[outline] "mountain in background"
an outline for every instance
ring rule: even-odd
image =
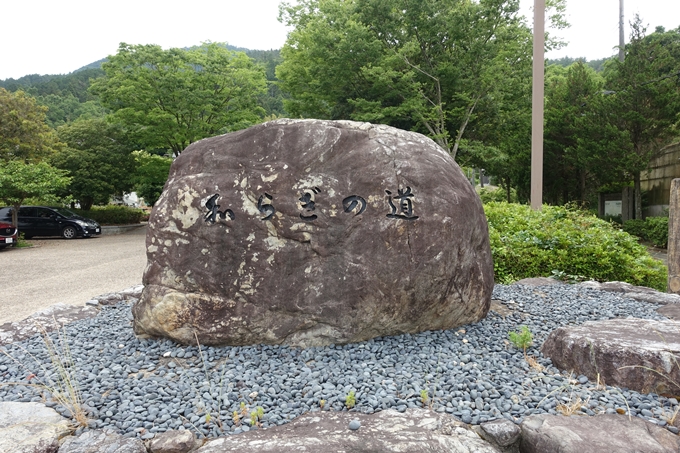
[[[103,58],[75,70],[69,74],[49,75],[30,74],[16,79],[11,78],[0,81],[0,87],[12,92],[22,90],[35,97],[41,105],[48,106],[47,123],[52,127],[57,127],[70,122],[83,115],[91,116],[103,116],[106,112],[89,90],[91,80],[104,76],[101,66],[108,58]],[[268,91],[260,101],[268,116],[283,114],[283,98],[276,83],[275,69],[281,60],[279,49],[265,50],[253,50],[226,44],[226,48],[233,51],[244,52],[264,69],[269,85]],[[183,48],[187,50],[197,47],[193,46]]]

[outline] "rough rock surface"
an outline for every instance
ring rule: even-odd
[[[656,310],[658,313],[672,320],[680,321],[680,304],[668,304],[660,307]]]
[[[170,430],[155,436],[149,443],[149,451],[152,453],[186,453],[197,447],[197,439],[193,432],[186,430],[181,431],[177,430]]]
[[[151,215],[147,236],[148,265],[144,277],[145,290],[133,310],[135,333],[141,337],[165,336],[182,343],[195,343],[194,331],[201,343],[238,345],[263,343],[308,346],[356,342],[380,336],[450,328],[482,319],[488,311],[493,284],[493,270],[486,221],[479,198],[451,156],[423,135],[388,127],[347,121],[277,120],[241,131],[193,143],[174,161],[166,186]]]
[[[669,394],[678,394],[680,390],[675,383],[680,382],[680,322],[629,318],[587,322],[580,326],[560,327],[551,333],[541,347],[541,352],[552,360],[553,364],[563,370],[571,370],[595,380],[599,376],[607,385],[624,387],[646,393]]]
[[[197,453],[212,453],[254,451],[261,453],[318,452],[369,452],[376,453],[389,452],[412,453],[499,453],[497,449],[450,416],[424,410],[410,409],[403,413],[393,410],[382,411],[371,415],[341,412],[308,413],[288,424],[264,430],[250,431],[246,433],[210,441],[198,450]],[[356,430],[350,430],[349,422],[357,418],[362,426]]]
[[[606,291],[620,293],[624,296],[640,301],[654,303],[663,305],[668,304],[675,304],[680,303],[680,295],[660,292],[651,288],[639,286],[635,286],[625,282],[620,282],[616,281],[599,283],[595,281],[587,281],[577,284],[580,286]]]
[[[506,419],[500,419],[489,422],[480,424],[475,430],[482,438],[490,442],[504,452],[510,452],[514,453],[519,451],[519,442],[521,435],[521,429],[514,423]]]
[[[7,453],[55,453],[59,448],[59,439],[70,434],[71,428],[69,421],[50,408],[38,403],[0,402],[0,452]]]
[[[84,433],[77,437],[70,437],[65,440],[59,449],[59,453],[146,453],[147,451],[142,441],[135,438],[127,438],[112,431],[92,430]]]
[[[606,452],[629,453],[677,453],[680,448],[680,437],[662,428],[635,417],[631,419],[622,415],[574,416],[567,417],[542,414],[530,416],[521,425],[522,436],[520,452],[525,453],[599,453]]]

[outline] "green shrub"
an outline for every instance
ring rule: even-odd
[[[641,219],[630,219],[623,222],[623,230],[629,234],[637,237],[641,239],[646,239],[646,222]]]
[[[558,274],[583,277],[601,281],[623,281],[664,291],[666,287],[667,270],[663,263],[653,259],[635,237],[592,215],[579,210],[562,207],[544,206],[542,211],[535,211],[525,205],[493,202],[483,205],[489,224],[489,232],[494,263],[495,280],[499,283],[508,283],[524,278]]]
[[[108,205],[106,206],[94,206],[91,210],[71,209],[70,210],[83,217],[92,219],[103,225],[119,225],[139,223],[146,215],[146,214],[143,210],[124,206],[112,205]]]
[[[650,217],[645,220],[647,225],[646,232],[646,239],[651,242],[654,246],[658,247],[667,248],[668,238],[668,225],[669,217]]]
[[[639,238],[650,242],[657,247],[667,248],[668,239],[668,217],[649,217],[645,220],[635,219],[625,221],[622,228],[628,233]]]
[[[507,202],[507,193],[505,189],[499,187],[499,188],[490,189],[490,188],[485,187],[483,188],[476,188],[477,191],[483,203],[496,202]],[[517,202],[517,194],[515,189],[511,188],[510,198],[512,202]]]

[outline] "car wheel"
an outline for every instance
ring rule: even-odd
[[[76,229],[72,226],[67,226],[63,228],[62,233],[62,237],[66,239],[71,239],[75,238],[77,234]]]

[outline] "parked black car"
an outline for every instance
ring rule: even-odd
[[[77,237],[91,237],[101,234],[101,227],[96,221],[79,216],[65,208],[55,207],[31,206],[20,206],[18,214],[18,225],[19,233],[23,233],[25,238],[29,239],[34,236],[62,236],[63,238],[70,239]],[[13,207],[4,207],[0,209],[0,221],[11,223]]]

